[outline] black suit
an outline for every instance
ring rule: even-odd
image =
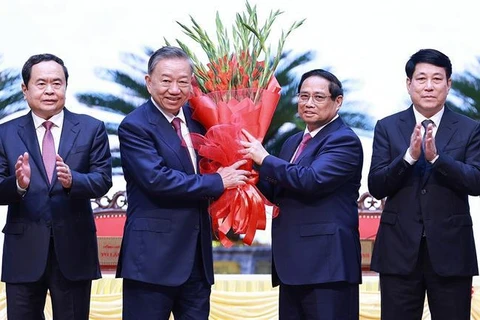
[[[68,309],[76,308],[84,310],[88,313],[91,281],[100,277],[95,223],[93,217],[90,199],[103,196],[112,186],[111,175],[111,159],[107,135],[103,122],[86,115],[73,114],[64,108],[64,119],[58,153],[70,168],[72,176],[72,187],[68,190],[63,188],[54,172],[52,184],[49,183],[43,162],[31,112],[26,115],[0,125],[0,204],[8,206],[7,222],[3,230],[5,236],[3,253],[2,280],[7,283],[8,319],[38,319],[43,313],[43,307],[47,290],[50,289],[55,310],[59,315],[77,312]],[[17,189],[15,173],[15,162],[25,151],[30,155],[31,179],[27,192],[22,196]],[[25,297],[26,293],[36,297],[25,305],[17,295]],[[73,295],[58,293],[71,291]]]
[[[414,277],[423,273],[424,279],[418,283],[418,287],[412,286],[410,290],[424,296],[427,290],[432,317],[436,312],[436,319],[457,319],[457,315],[451,315],[441,310],[449,304],[469,300],[469,296],[465,297],[473,276],[478,274],[477,261],[468,196],[480,194],[480,124],[469,118],[453,112],[446,106],[435,136],[435,143],[439,157],[433,164],[427,163],[422,156],[414,165],[410,165],[404,158],[416,122],[412,106],[410,108],[381,120],[377,124],[375,129],[372,159],[368,182],[370,193],[378,199],[387,197],[373,251],[371,269],[380,273],[380,284],[395,281],[396,276]],[[458,300],[435,298],[435,288],[450,288]],[[382,316],[386,319],[400,319],[402,313],[397,310],[382,310]],[[458,314],[471,312],[464,303],[463,307],[453,308]],[[413,307],[411,302],[406,299],[403,311]],[[383,292],[382,297],[387,296],[389,292]],[[429,275],[434,276],[429,284]],[[415,308],[423,308],[423,303]]]

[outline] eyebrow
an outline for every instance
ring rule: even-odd
[[[51,78],[47,78],[41,77],[35,80],[38,81],[45,81],[45,82]],[[55,78],[51,79],[51,81],[63,81],[64,79],[60,77]]]
[[[316,91],[312,93],[313,95],[317,94],[319,95],[328,94],[330,93],[320,91]],[[305,91],[301,91],[298,93],[303,94],[310,94],[309,92]]]
[[[446,76],[442,73],[440,72],[437,72],[433,73],[433,76],[439,75],[440,76]],[[427,73],[425,72],[420,72],[416,75],[418,76],[419,75],[427,75]]]

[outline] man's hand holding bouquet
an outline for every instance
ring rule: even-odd
[[[241,130],[245,129],[259,140],[264,138],[280,98],[280,87],[274,75],[275,71],[280,59],[285,41],[289,34],[302,24],[304,20],[293,23],[286,33],[282,31],[275,56],[271,58],[271,49],[266,45],[273,23],[282,12],[272,11],[262,27],[258,25],[256,6],[252,7],[246,1],[246,12],[237,15],[232,30],[232,42],[228,36],[228,31],[223,24],[217,11],[216,18],[216,33],[218,45],[214,43],[208,35],[191,16],[192,28],[178,22],[184,33],[200,45],[210,61],[205,66],[186,44],[177,39],[179,45],[192,59],[195,64],[194,73],[193,93],[189,102],[193,109],[193,117],[205,126],[207,133],[203,136],[196,134],[191,134],[192,141],[198,153],[202,158],[200,162],[200,173],[213,173],[222,167],[226,167],[243,158],[239,151],[242,147],[239,142],[243,137]],[[243,242],[248,245],[252,244],[256,230],[264,230],[266,226],[266,206],[271,206],[273,218],[278,214],[278,208],[269,202],[255,186],[259,176],[253,168],[253,163],[250,159],[243,169],[251,170],[250,179],[246,185],[232,189],[227,189],[220,198],[211,203],[209,209],[212,219],[214,231],[218,233],[220,242],[226,247],[233,245],[226,235],[231,229],[235,233],[244,235]]]

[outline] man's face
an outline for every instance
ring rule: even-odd
[[[329,89],[329,81],[321,77],[313,76],[306,79],[303,83],[299,93],[298,108],[298,112],[303,121],[307,124],[308,129],[312,131],[326,124],[334,118],[342,104],[343,96],[339,96],[332,101]]]
[[[428,118],[437,113],[444,105],[451,86],[451,79],[447,79],[445,69],[428,63],[418,63],[416,67],[411,79],[406,79],[407,89],[414,107],[423,115]]]
[[[151,75],[146,75],[145,78],[148,91],[154,100],[161,109],[172,114],[176,115],[180,109],[186,102],[189,99],[191,90],[191,82],[192,74],[190,65],[188,60],[174,58],[176,59],[166,59],[160,60],[154,69]]]
[[[54,61],[44,61],[32,66],[31,75],[28,84],[22,84],[22,91],[27,102],[33,113],[34,113],[41,118],[48,119],[59,112],[65,107],[66,83],[65,73],[62,66]]]

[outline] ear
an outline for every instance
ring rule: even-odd
[[[343,103],[343,97],[344,96],[340,95],[335,98],[336,110],[338,111],[341,107]]]
[[[150,94],[151,90],[151,78],[148,74],[146,75],[145,76],[145,81],[147,89],[147,90]]]
[[[23,83],[21,84],[21,88],[23,95],[23,99],[26,100],[26,97],[28,89],[26,85]]]

